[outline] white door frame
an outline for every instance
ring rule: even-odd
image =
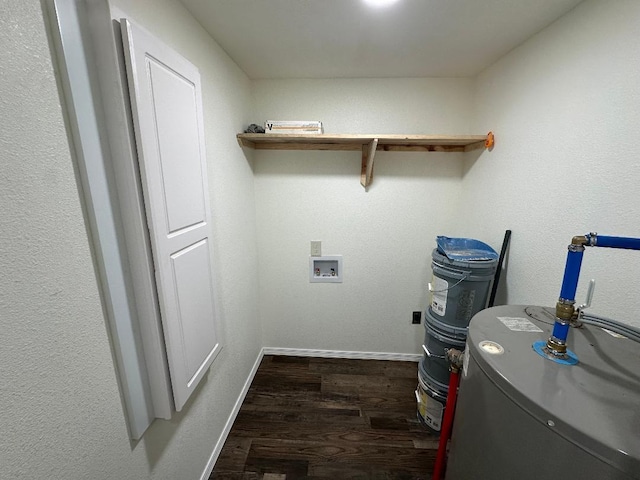
[[[141,202],[133,159],[133,147],[127,110],[129,106],[123,88],[121,63],[111,14],[107,0],[45,0],[50,22],[50,30],[55,49],[57,68],[62,82],[63,104],[67,113],[67,127],[70,132],[72,152],[77,165],[96,265],[130,436],[138,440],[155,418],[170,418],[173,408],[171,390],[153,277],[151,258]]]

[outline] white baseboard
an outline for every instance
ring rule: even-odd
[[[230,414],[223,430],[218,440],[203,472],[199,480],[208,480],[232,427],[239,412],[262,360],[264,356],[264,349],[262,349],[259,354],[255,362]]]
[[[332,358],[359,359],[386,360],[419,362],[423,356],[422,354],[411,354],[397,353],[375,352],[343,351],[331,350],[299,349],[270,347],[266,347],[262,349],[263,355],[303,356],[307,357]]]
[[[224,428],[201,476],[199,480],[208,480],[241,407],[262,360],[265,355],[300,356],[308,357],[358,359],[406,361],[419,362],[424,355],[418,354],[388,353],[384,352],[368,352],[325,350],[281,348],[273,347],[265,347],[260,352],[241,391],[232,411],[229,416]]]

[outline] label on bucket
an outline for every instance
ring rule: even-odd
[[[442,403],[427,393],[427,390],[434,392],[425,385],[419,372],[418,377],[419,380],[417,390],[415,391],[418,404],[418,412],[422,420],[431,428],[436,431],[440,431],[442,420],[444,407],[444,403]]]
[[[428,425],[436,431],[440,431],[444,408],[443,404],[432,398],[428,397],[426,404],[425,414],[423,418]]]
[[[471,318],[473,314],[473,309],[475,297],[476,289],[471,289],[469,290],[465,289],[460,292],[458,299],[458,308],[456,314],[456,319],[468,323]]]
[[[418,402],[418,411],[423,420],[426,416],[427,395],[424,392],[424,391],[419,388],[416,390],[416,394]]]
[[[431,301],[431,307],[432,311],[440,316],[444,316],[446,312],[447,294],[448,288],[449,286],[447,281],[440,278],[434,275],[432,280]]]

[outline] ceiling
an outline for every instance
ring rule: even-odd
[[[251,79],[280,78],[439,77],[464,77],[475,76],[502,56],[576,6],[582,0],[400,0],[394,5],[383,8],[371,8],[360,0],[181,0],[190,12]]]

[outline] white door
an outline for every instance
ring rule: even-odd
[[[153,255],[165,341],[176,410],[180,411],[206,372],[220,349],[216,326],[211,259],[211,216],[209,204],[200,78],[197,68],[165,45],[126,19],[122,19],[121,23],[138,154]]]

